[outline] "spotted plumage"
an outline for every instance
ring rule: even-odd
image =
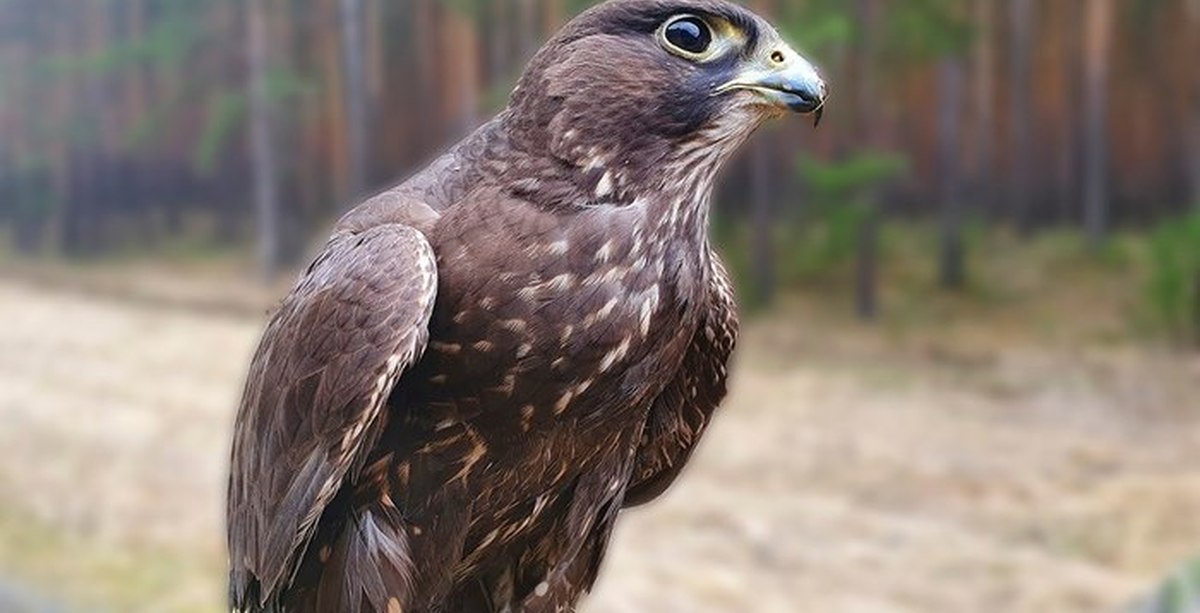
[[[707,239],[708,205],[716,172],[763,120],[784,110],[818,111],[825,91],[813,70],[762,19],[722,0],[612,0],[578,17],[537,54],[503,112],[414,178],[362,204],[339,223],[332,238],[272,319],[253,362],[237,421],[228,502],[231,606],[243,611],[568,611],[594,582],[613,526],[623,508],[651,501],[674,481],[725,394],[727,369],[739,326],[727,275]]]

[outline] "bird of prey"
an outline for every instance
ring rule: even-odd
[[[619,511],[654,499],[676,479],[726,392],[727,366],[739,328],[729,280],[707,237],[710,199],[717,171],[765,119],[792,111],[819,115],[827,94],[818,73],[762,18],[723,0],[610,0],[575,18],[535,55],[503,112],[408,181],[365,202],[339,222],[331,238],[271,319],[252,363],[236,423],[227,509],[231,608],[240,611],[357,612],[570,611],[593,584]]]

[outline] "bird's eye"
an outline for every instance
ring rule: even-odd
[[[713,34],[711,29],[705,21],[696,16],[681,16],[667,23],[662,30],[662,37],[670,50],[686,57],[697,58],[704,56],[709,52],[713,42]]]

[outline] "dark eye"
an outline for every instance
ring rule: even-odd
[[[688,16],[679,18],[669,23],[665,28],[663,35],[667,42],[680,50],[693,55],[701,55],[707,52],[712,44],[713,36],[711,30],[705,22],[697,17]]]

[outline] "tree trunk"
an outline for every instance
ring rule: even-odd
[[[511,35],[512,29],[511,8],[508,3],[501,0],[494,0],[488,3],[488,16],[491,26],[487,28],[488,36],[488,87],[495,87],[511,76],[512,66],[512,46]]]
[[[366,62],[365,64],[364,15],[363,0],[339,0],[343,67],[345,75],[343,94],[345,98],[343,108],[345,113],[347,158],[348,162],[347,193],[343,201],[345,206],[353,206],[367,189],[367,154],[369,147]]]
[[[75,171],[72,165],[75,161],[69,136],[65,130],[57,130],[50,136],[49,158],[53,168],[52,210],[47,212],[53,217],[51,223],[55,226],[60,249],[65,250],[66,234],[71,227],[72,208],[69,201]],[[51,100],[48,104],[50,118],[56,125],[65,126],[71,124],[77,96],[75,79],[59,78],[50,89]],[[53,35],[51,46],[58,53],[68,53],[75,47],[77,36],[72,20],[64,18],[52,11],[55,23],[51,28]]]
[[[996,60],[995,53],[994,0],[975,0],[974,15],[978,31],[973,54],[974,100],[975,104],[974,131],[973,179],[971,189],[973,197],[987,210],[994,204],[992,200],[995,157],[994,149],[995,111],[995,80]]]
[[[473,23],[461,8],[446,7],[442,10],[438,43],[439,75],[442,88],[440,101],[447,114],[445,123],[454,138],[462,137],[475,127],[479,120],[481,92],[478,36]]]
[[[25,143],[26,127],[8,118],[12,108],[25,108],[30,98],[28,91],[32,81],[27,73],[30,52],[29,47],[24,41],[13,41],[0,46],[0,74],[9,75],[8,90],[4,91],[6,108],[0,108],[0,225],[7,223],[12,225],[14,245],[18,252],[27,252],[22,219],[29,207],[23,200],[21,186],[23,179],[19,159],[25,156],[28,147]],[[33,13],[20,16],[31,23],[34,19]],[[22,23],[20,27],[27,28],[31,26]],[[15,15],[11,18],[16,21]]]
[[[853,62],[855,67],[857,92],[855,113],[860,132],[860,140],[870,151],[880,146],[877,100],[874,91],[873,61],[876,56],[875,46],[880,4],[875,0],[855,0],[855,17],[861,28]],[[879,197],[878,190],[872,186],[864,196],[865,211],[857,233],[856,284],[856,312],[863,321],[872,321],[877,318],[879,310],[878,298],[879,272],[878,257],[881,214],[878,203]]]
[[[365,11],[366,17],[366,53],[368,105],[367,116],[371,122],[377,122],[380,109],[386,89],[389,62],[387,41],[388,35],[388,19],[394,10],[387,0],[367,0]],[[368,137],[368,157],[374,157],[377,153],[374,143]],[[368,161],[366,168],[369,183],[373,172],[380,170]]]
[[[1197,348],[1200,348],[1200,271],[1196,271],[1193,276],[1192,286],[1193,292],[1192,311],[1192,341]]]
[[[1063,96],[1056,111],[1057,125],[1061,142],[1058,159],[1057,204],[1057,221],[1068,224],[1076,222],[1080,188],[1079,179],[1080,161],[1083,157],[1084,145],[1081,134],[1081,123],[1076,114],[1083,104],[1082,79],[1080,73],[1083,39],[1078,29],[1071,27],[1060,30],[1060,44]],[[1059,23],[1071,23],[1077,18],[1080,8],[1077,3],[1063,3],[1057,6]]]
[[[1109,147],[1107,129],[1108,123],[1110,54],[1114,7],[1114,0],[1088,0],[1086,18],[1085,75],[1086,83],[1084,101],[1085,140],[1084,197],[1085,227],[1090,246],[1094,249],[1100,248],[1106,239],[1109,213],[1108,167]]]
[[[537,8],[534,0],[517,0],[518,41],[521,51],[521,62],[527,62],[537,50],[540,34],[538,25],[539,17]]]
[[[961,57],[948,56],[941,59],[939,67],[939,166],[941,213],[940,283],[944,289],[959,290],[965,285],[966,277],[964,230],[964,215],[961,189],[960,136],[962,113],[962,93],[965,69]]]
[[[250,0],[248,4],[247,42],[250,101],[250,128],[255,207],[258,225],[259,262],[263,278],[270,281],[277,275],[280,263],[280,224],[276,153],[273,138],[273,110],[268,90],[269,66],[269,51],[267,37],[267,0]]]
[[[433,112],[443,102],[436,97],[437,78],[434,53],[436,41],[436,0],[415,0],[413,8],[413,24],[414,32],[413,43],[414,59],[416,70],[416,99],[419,110],[425,115],[436,116]],[[433,150],[442,138],[443,126],[436,121],[421,121],[416,124],[417,144],[421,152]]]
[[[1031,81],[1034,19],[1032,0],[1012,0],[1010,16],[1011,39],[1010,44],[1010,111],[1011,115],[1010,138],[1011,177],[1010,182],[1010,205],[1011,217],[1022,234],[1028,234],[1032,225],[1031,199],[1032,109]]]
[[[155,244],[156,234],[144,177],[146,158],[139,149],[131,153],[131,164],[128,177],[128,204],[134,215],[139,241],[145,245]],[[148,115],[150,107],[150,88],[148,63],[143,60],[136,63],[130,70],[126,104],[128,115],[127,131]],[[127,15],[127,36],[131,41],[144,42],[147,23],[147,0],[131,0],[128,4],[129,11]],[[227,215],[222,215],[221,227],[225,227]],[[228,23],[236,23],[233,19]]]
[[[1189,128],[1189,155],[1190,161],[1189,172],[1190,196],[1195,211],[1200,215],[1200,95],[1196,95],[1197,100],[1192,106],[1192,115]]]
[[[1184,119],[1190,123],[1187,127],[1188,141],[1190,197],[1195,211],[1200,215],[1200,70],[1190,70],[1190,116]],[[1186,33],[1185,49],[1187,49],[1188,57],[1200,57],[1200,0],[1186,0],[1187,23],[1184,29]]]
[[[752,209],[752,252],[756,305],[765,307],[771,305],[774,300],[776,289],[775,257],[773,232],[774,218],[770,193],[770,165],[769,143],[762,138],[752,145],[750,161],[751,184],[750,194]]]
[[[565,12],[563,0],[542,0],[542,24],[544,33],[551,33],[556,31],[563,25]]]
[[[215,237],[217,243],[226,246],[238,244],[243,238],[241,228],[244,218],[245,202],[221,192],[215,197],[219,202],[214,203],[213,213],[216,218]],[[242,21],[242,15],[238,6],[231,1],[215,2],[209,16],[210,22],[208,26],[212,32],[223,32],[236,31]],[[220,83],[236,83],[242,72],[240,55],[230,54],[226,60],[221,62],[217,68],[217,77]],[[217,172],[224,173],[231,165],[227,162],[217,164]],[[138,108],[144,108],[145,104],[139,103]]]
[[[856,311],[859,318],[864,321],[875,321],[879,314],[878,246],[879,240],[880,211],[877,206],[869,206],[859,227],[857,244],[856,305]]]
[[[323,115],[327,146],[326,152],[328,171],[331,183],[328,196],[335,204],[335,210],[343,210],[350,200],[351,189],[348,120],[344,54],[339,36],[318,35],[320,70],[323,92]],[[341,0],[320,0],[315,3],[321,13],[333,16],[341,13]],[[278,40],[268,33],[267,38]]]

